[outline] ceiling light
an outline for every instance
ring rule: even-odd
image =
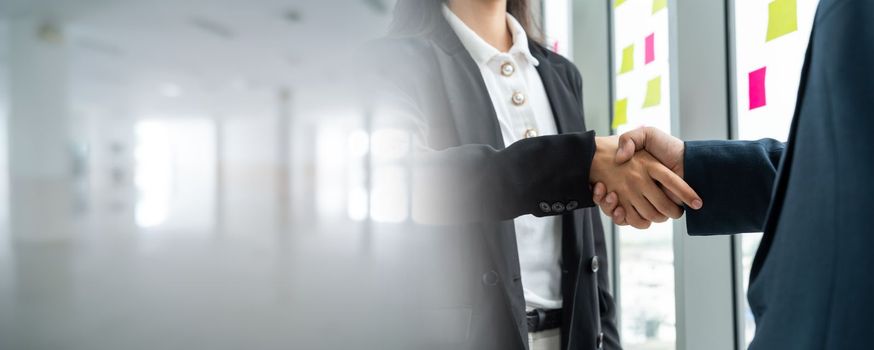
[[[213,20],[197,17],[193,17],[189,19],[190,23],[197,28],[205,32],[218,37],[229,40],[234,38],[234,32],[227,26],[222,23]]]
[[[288,10],[283,14],[283,18],[287,21],[293,23],[299,23],[303,18],[302,12],[298,10]]]
[[[47,43],[58,45],[64,43],[64,36],[62,31],[59,27],[52,23],[43,23],[38,29],[37,34],[38,38]]]

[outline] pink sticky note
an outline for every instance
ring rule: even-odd
[[[559,43],[556,39],[553,44],[552,51],[558,53],[559,51]]]
[[[654,43],[654,33],[653,33],[646,37],[645,42],[645,64],[649,64],[651,62],[655,60]]]
[[[766,66],[749,73],[749,108],[750,110],[761,107],[766,105],[766,88],[765,84],[766,74]]]

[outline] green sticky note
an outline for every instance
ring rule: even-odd
[[[628,101],[626,97],[625,99],[617,100],[614,105],[614,114],[612,124],[612,129],[618,129],[622,125],[627,124],[627,109]]]
[[[661,77],[659,76],[647,82],[647,90],[645,100],[643,106],[645,108],[659,105],[661,100]]]
[[[627,73],[633,70],[634,66],[633,57],[634,59],[634,46],[633,44],[624,48],[622,54],[622,60],[620,69],[619,74]]]
[[[615,8],[623,4],[626,0],[615,0],[614,5],[613,7]]]
[[[666,8],[667,6],[667,0],[653,0],[652,7],[652,12],[653,14],[657,12],[662,9]]]
[[[769,4],[768,23],[766,42],[773,40],[787,34],[797,31],[797,0],[775,0]]]

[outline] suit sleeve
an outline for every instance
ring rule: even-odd
[[[772,139],[763,139],[756,141],[703,141],[685,142],[684,177],[686,181],[702,198],[704,205],[700,210],[686,209],[686,219],[688,232],[692,235],[725,234],[762,231],[773,190],[781,157],[785,148],[784,144]]]

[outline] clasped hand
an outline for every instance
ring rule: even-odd
[[[682,141],[651,127],[643,127],[618,136],[596,138],[596,150],[590,173],[590,180],[593,184],[593,201],[619,225],[630,225],[639,229],[646,229],[654,222],[663,222],[670,218],[679,218],[683,213],[682,204],[694,209],[700,209],[703,203],[699,196],[683,179],[683,159],[684,145]]]

